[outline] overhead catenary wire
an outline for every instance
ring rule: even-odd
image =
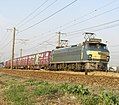
[[[9,43],[7,43],[3,46],[1,47],[1,51],[2,50],[8,46],[12,41],[12,39],[7,42]]]
[[[117,9],[119,9],[119,7],[115,7],[117,8],[114,8],[110,10],[104,12],[97,15],[84,20],[74,24],[66,27],[60,30],[64,30],[71,27],[82,23],[90,20],[100,16],[113,11]]]
[[[83,16],[81,16],[76,19],[73,20],[67,23],[65,23],[64,25],[55,28],[55,29],[53,29],[52,31],[73,23],[75,21],[79,20],[80,18],[83,18],[95,12],[97,12],[98,10],[100,10],[114,3],[115,1],[117,1],[117,0],[114,0],[112,1],[103,5],[103,6],[99,7],[83,15]],[[43,34],[47,34],[48,33],[48,34],[50,33],[53,34],[54,32],[51,33],[51,31],[48,31],[44,33]],[[32,38],[33,39],[33,38],[37,38],[37,37],[34,37]],[[42,35],[42,34],[41,34]],[[39,36],[38,36],[39,37]]]
[[[84,28],[79,30],[71,31],[73,32],[68,32],[69,34],[82,31],[85,30],[95,28],[102,26],[108,25],[114,23],[119,22],[119,19],[112,21],[101,24],[90,27]]]
[[[1,46],[3,43],[1,42],[4,42],[8,40],[9,38],[7,34],[7,30],[3,36],[4,36],[4,40],[2,37],[2,40],[0,42]]]
[[[31,18],[29,19],[19,26],[20,27],[25,25],[30,21],[34,19],[46,10],[58,1],[59,0],[56,0],[50,4],[45,8],[42,10],[37,14]]]
[[[46,3],[50,0],[45,0],[42,4],[33,11],[27,16],[19,22],[16,26],[18,26],[26,20],[37,11]]]
[[[94,31],[94,32],[107,29],[117,27],[119,26],[119,22],[118,24],[116,24],[109,26],[102,28],[95,30]]]
[[[87,13],[82,16],[78,17],[77,19],[73,19],[73,20],[62,25],[54,29],[59,29],[60,28],[68,25],[73,23],[74,22],[75,22],[80,19],[85,17],[95,12],[97,12],[97,11],[102,9],[112,4],[116,1],[118,0],[114,0],[106,4],[104,4],[104,5],[93,10]]]
[[[77,23],[73,25],[67,27],[63,29],[61,29],[61,31],[68,28],[72,26],[74,26],[78,24],[82,23],[95,18],[99,16],[104,15],[106,13],[110,12],[114,10],[119,9],[119,7],[115,7],[117,8],[114,8],[110,10],[106,11],[102,13],[92,17],[79,22],[80,23]],[[104,5],[103,7],[107,6],[108,5]],[[112,3],[111,1],[109,4]],[[86,16],[85,14],[84,17]],[[116,0],[114,0],[114,1],[115,1]],[[100,6],[100,8],[101,8],[101,7]],[[93,11],[92,12],[93,14]],[[91,12],[90,11],[90,13],[91,13]]]
[[[54,35],[52,36],[46,40],[39,43],[37,43],[37,45],[31,47],[25,50],[27,50],[27,51],[37,47],[40,45],[44,44],[45,43],[49,43],[47,42],[53,39],[51,38],[53,38],[57,35]]]
[[[73,35],[79,33],[80,31],[83,31],[88,29],[96,28],[102,26],[108,25],[116,22],[119,22],[119,19],[112,21],[111,22],[103,23],[104,24],[96,25],[97,26],[87,27],[88,28],[80,29],[81,30],[73,31],[73,32],[68,32],[69,35]],[[38,45],[41,45],[47,41],[49,41],[52,37],[54,37],[53,35],[51,38],[48,39],[48,40],[39,43],[38,44],[30,48],[28,50],[38,46]],[[102,28],[95,31],[105,30],[104,29],[112,28],[116,26],[105,27],[105,28]],[[119,24],[118,24],[119,27]],[[71,36],[74,37],[74,36]],[[74,32],[75,32],[75,33]],[[56,35],[55,35],[56,36]],[[76,36],[75,36],[76,37]]]
[[[77,1],[79,0],[75,0],[73,1],[62,8],[52,14],[40,21],[24,29],[19,32],[21,32],[25,31],[41,23],[45,21],[55,15],[63,10],[73,4]]]
[[[111,24],[115,22],[118,22],[119,20],[114,20],[116,21],[113,21],[105,23],[98,25],[94,26],[81,29],[76,31],[66,33],[69,35],[73,35],[75,36],[70,36],[70,38],[72,38],[78,36],[79,36],[78,38],[82,36],[80,36],[79,35],[79,31],[80,33],[84,33],[81,31],[85,31],[83,32],[87,31],[87,29],[97,28],[103,26]],[[113,24],[115,25],[108,26],[95,30],[91,31],[94,32],[107,29],[109,28],[113,28],[119,26],[119,24]],[[77,35],[76,36],[76,34],[77,34]],[[68,36],[68,38],[69,38],[69,37]]]

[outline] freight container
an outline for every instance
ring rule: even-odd
[[[51,51],[47,51],[45,52],[39,53],[39,65],[43,65],[42,66],[46,65],[47,66],[50,62]]]
[[[9,60],[5,62],[5,66],[6,68],[10,68],[11,66],[11,60]]]
[[[28,64],[28,56],[25,56],[20,58],[20,62],[21,68],[27,68]]]
[[[34,55],[30,55],[29,54],[28,59],[27,63],[28,62],[27,66],[28,64],[28,69],[34,69],[35,66],[36,54],[32,54]]]
[[[17,59],[16,57],[13,61],[13,67],[16,68],[17,66]]]

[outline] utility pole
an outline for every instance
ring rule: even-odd
[[[20,52],[20,57],[22,57],[22,55],[23,49],[21,47]]]
[[[14,55],[15,43],[15,38],[16,32],[16,28],[14,26],[13,31],[13,37],[12,48],[12,52],[11,65],[11,70],[13,70],[13,65]]]

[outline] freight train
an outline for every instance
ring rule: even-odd
[[[109,61],[110,56],[109,55],[109,51],[106,44],[102,43],[101,39],[93,38],[89,38],[89,39],[84,41],[84,42],[77,45],[73,45],[68,47],[60,47],[55,49],[51,51],[47,51],[30,55],[25,56],[17,58],[16,57],[13,61],[13,68],[16,69],[39,69],[54,70],[58,71],[63,70],[82,71],[87,70],[107,70],[107,65]],[[10,68],[11,66],[11,60],[9,60],[5,62],[5,66],[6,68]]]

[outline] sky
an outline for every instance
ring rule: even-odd
[[[55,47],[57,44],[57,39],[58,37],[57,32],[67,33],[61,36],[61,39],[65,39],[69,40],[69,45],[76,44],[80,43],[84,41],[84,37],[83,33],[86,32],[94,32],[98,38],[102,38],[104,43],[107,43],[111,58],[110,59],[110,63],[109,61],[110,66],[119,66],[119,32],[119,0],[66,0],[0,0],[0,55],[0,61],[2,61],[7,60],[11,58],[12,39],[13,31],[13,27],[17,28],[16,29],[15,53],[15,57],[20,57],[20,50],[22,47],[23,51],[23,55],[31,54],[44,51],[49,50],[55,49]],[[74,1],[75,1],[72,5],[66,6],[69,4],[73,2]]]

